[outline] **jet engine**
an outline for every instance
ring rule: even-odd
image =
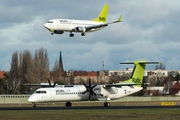
[[[86,29],[87,28],[83,27],[79,26],[81,27],[76,27],[75,30],[76,32],[80,32],[85,33]]]

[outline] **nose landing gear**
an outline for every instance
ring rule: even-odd
[[[34,101],[33,103],[33,107],[37,107],[37,105]]]

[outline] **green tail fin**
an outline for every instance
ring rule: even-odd
[[[141,86],[143,79],[144,71],[147,63],[148,64],[159,64],[159,62],[152,62],[140,61],[136,61],[134,62],[120,63],[121,64],[134,64],[135,65],[131,75],[130,79],[123,82],[124,83],[131,83],[140,84],[135,86]]]
[[[102,10],[101,11],[101,12],[98,17],[93,20],[93,21],[100,22],[106,22],[106,18],[108,13],[108,4],[105,4]]]

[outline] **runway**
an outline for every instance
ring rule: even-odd
[[[84,106],[82,107],[1,107],[0,109],[1,111],[6,110],[12,110],[10,111],[19,110],[116,110],[131,109],[169,109],[176,108],[180,108],[180,106],[112,106],[108,107],[98,106]]]

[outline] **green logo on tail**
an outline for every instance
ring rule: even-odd
[[[106,21],[106,18],[104,17],[99,17],[99,21]]]
[[[141,85],[141,79],[139,78],[132,78],[132,82],[136,83],[140,83]]]

